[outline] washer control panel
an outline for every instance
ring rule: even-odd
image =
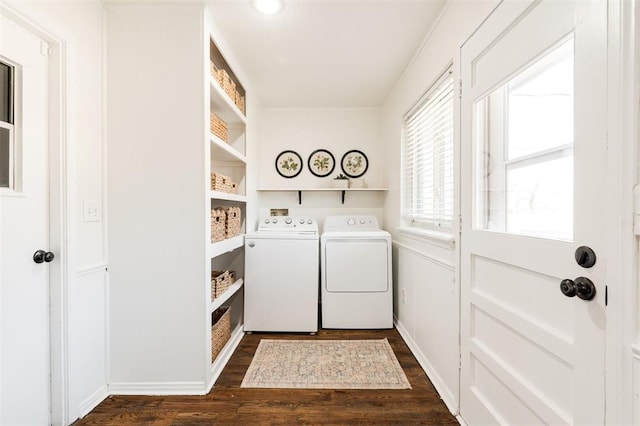
[[[261,219],[258,228],[259,232],[267,231],[290,232],[294,232],[298,233],[303,232],[318,232],[318,225],[315,219],[308,217],[278,216],[272,216]]]

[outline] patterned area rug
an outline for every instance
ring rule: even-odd
[[[411,387],[391,347],[386,339],[376,340],[261,340],[250,366],[245,375],[241,387],[264,388],[364,389],[410,389]]]

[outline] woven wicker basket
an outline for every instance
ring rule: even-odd
[[[221,307],[212,313],[212,320],[211,343],[212,348],[211,351],[211,358],[213,362],[230,338],[231,332],[231,307]]]
[[[225,210],[220,208],[216,208],[211,210],[211,241],[212,243],[224,240],[226,237],[226,214]]]
[[[226,217],[226,238],[230,238],[235,236],[239,234],[241,225],[241,211],[239,207],[229,207],[225,209]]]
[[[231,181],[229,189],[229,193],[234,194],[238,194],[238,184]]]
[[[211,132],[223,141],[228,143],[228,128],[226,123],[218,116],[212,112],[210,114],[210,128]]]
[[[246,113],[245,108],[245,98],[237,91],[236,90],[234,100],[237,107],[241,110],[243,114]]]
[[[231,284],[235,281],[235,271],[215,271],[215,270],[211,272],[211,301],[218,297],[228,289]]]
[[[210,61],[210,73],[213,78],[213,79],[217,81],[217,70],[218,70],[213,61]]]
[[[233,193],[233,183],[229,177],[212,171],[211,176],[211,190],[229,193]],[[236,191],[237,194],[237,188]]]
[[[236,84],[225,70],[222,70],[222,85],[221,83],[222,88],[227,95],[228,95],[231,100],[235,100],[236,90]]]

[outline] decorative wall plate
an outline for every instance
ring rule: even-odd
[[[324,149],[319,149],[312,152],[308,159],[308,167],[312,174],[318,177],[324,177],[330,175],[333,171],[335,167],[335,159],[333,155],[328,151]]]
[[[360,177],[365,174],[368,168],[368,160],[366,156],[362,151],[356,150],[351,150],[344,154],[341,161],[341,167],[345,175],[349,176],[351,178],[356,178]]]
[[[300,155],[294,151],[290,150],[285,150],[279,154],[276,158],[275,165],[277,172],[283,177],[288,178],[292,178],[298,176],[302,170],[303,166],[302,159]]]

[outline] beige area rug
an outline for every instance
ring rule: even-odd
[[[241,387],[250,388],[294,388],[335,389],[410,389],[411,387],[391,347],[386,338],[378,340],[273,340],[265,339],[261,340],[250,366],[245,375]]]

